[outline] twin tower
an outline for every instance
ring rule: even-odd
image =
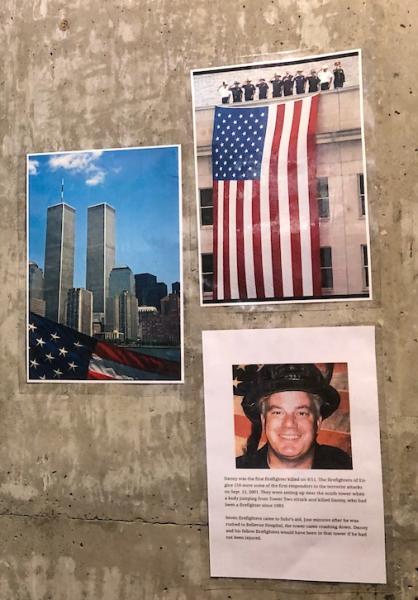
[[[44,297],[46,305],[46,316],[53,321],[61,323],[66,323],[66,305],[68,290],[73,288],[74,274],[75,228],[76,210],[62,201],[61,203],[48,207],[45,254],[44,275]],[[93,293],[93,319],[103,322],[106,310],[106,301],[108,297],[109,275],[115,264],[115,209],[106,203],[88,207],[87,224],[86,279],[86,289]]]

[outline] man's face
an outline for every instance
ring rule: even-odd
[[[267,401],[266,411],[265,415],[261,415],[262,423],[268,442],[270,459],[296,466],[313,455],[313,447],[322,419],[317,415],[315,405],[307,393],[300,391],[285,391],[272,394]]]

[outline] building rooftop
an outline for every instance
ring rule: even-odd
[[[88,206],[88,210],[92,209],[93,208],[101,207],[102,206],[107,207],[116,212],[115,208],[108,203],[106,202],[102,202],[104,203],[99,203],[94,205]]]
[[[75,208],[74,208],[67,203],[63,202],[60,202],[53,205],[49,206],[47,210],[58,207],[62,206],[63,208],[64,206],[68,208],[74,212],[76,212]]]

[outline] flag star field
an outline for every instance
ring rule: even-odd
[[[214,124],[213,149],[214,179],[219,180],[235,179],[240,180],[260,178],[261,166],[268,114],[266,108],[243,108],[239,110],[217,107]]]

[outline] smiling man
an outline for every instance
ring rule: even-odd
[[[338,391],[330,385],[334,365],[328,365],[325,376],[314,364],[282,364],[238,367],[235,394],[243,396],[242,405],[244,412],[252,424],[252,431],[248,440],[245,454],[236,459],[236,468],[305,469],[352,469],[351,457],[346,453],[337,447],[317,444],[317,435],[324,419],[328,418],[339,407],[340,399]],[[263,432],[267,442],[259,449],[259,443]]]

